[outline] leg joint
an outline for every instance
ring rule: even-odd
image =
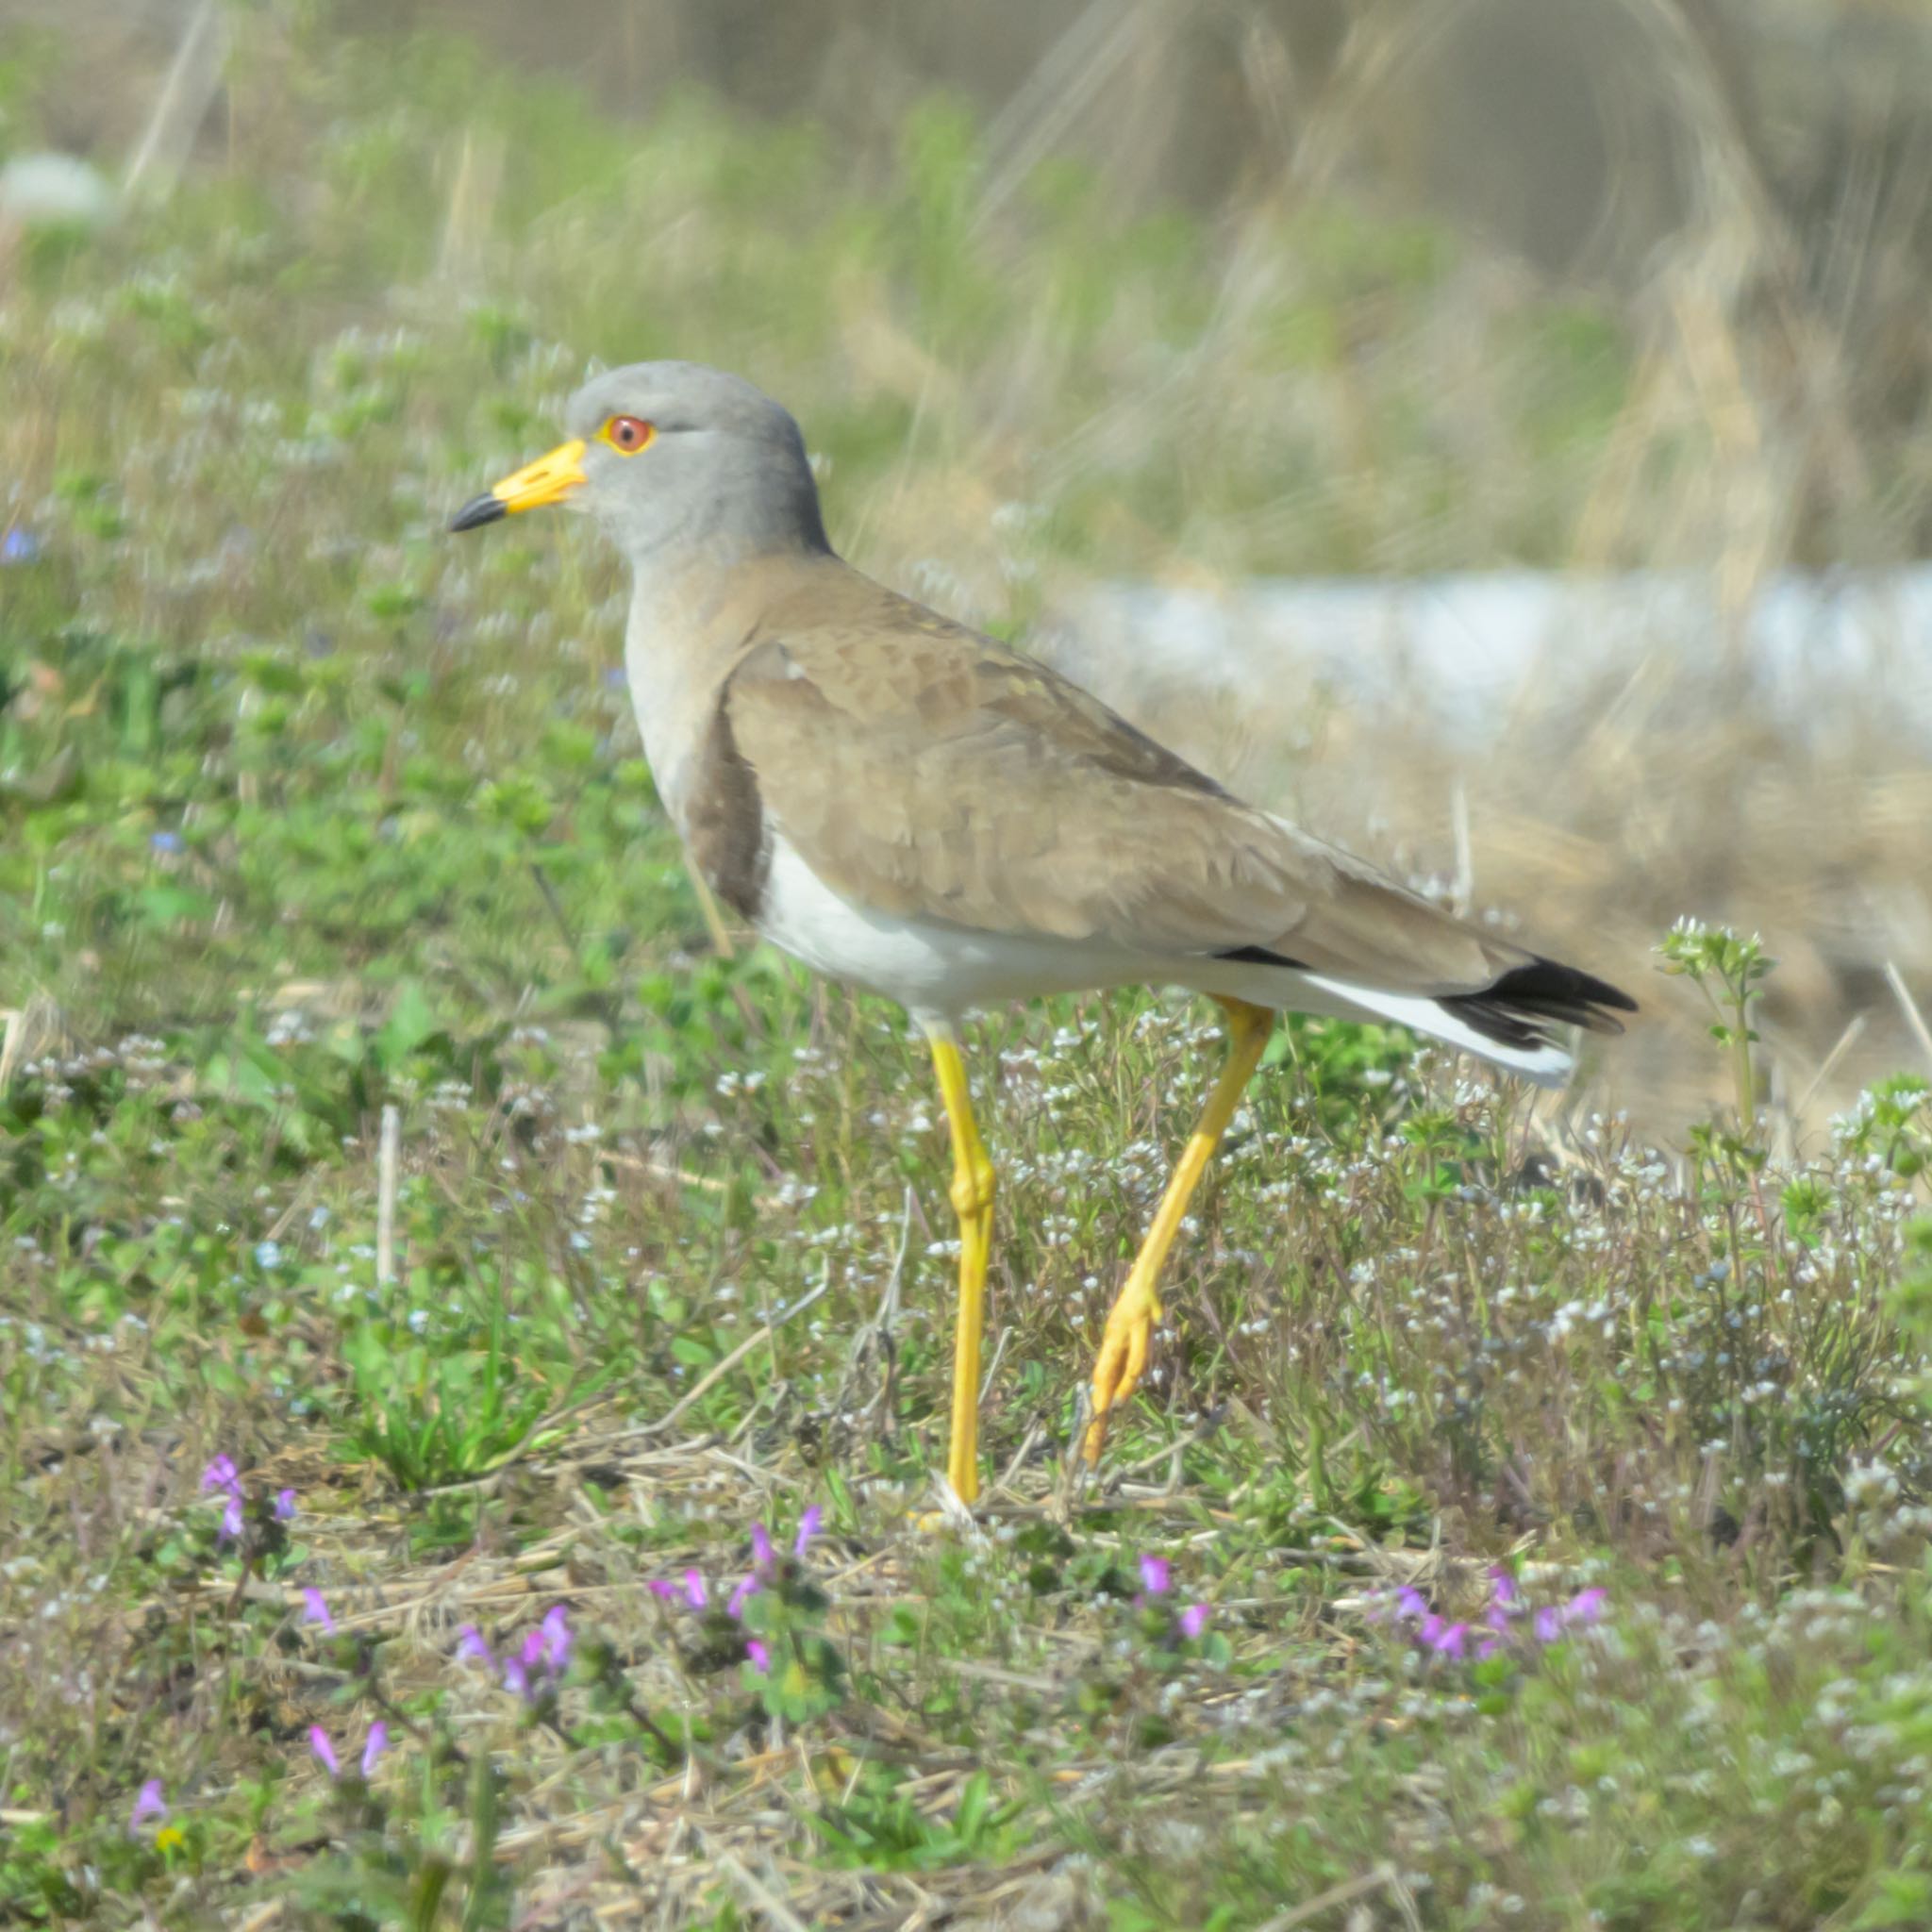
[[[990,1159],[981,1152],[976,1158],[962,1159],[956,1169],[950,1189],[950,1201],[960,1219],[975,1217],[991,1209],[996,1192],[996,1173]]]
[[[1215,996],[1227,1017],[1230,1051],[1239,1052],[1254,1043],[1257,1037],[1264,1041],[1272,1031],[1277,1016],[1274,1009],[1227,996]]]

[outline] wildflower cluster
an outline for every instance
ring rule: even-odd
[[[513,1649],[507,1650],[500,1659],[474,1624],[460,1626],[456,1656],[459,1660],[481,1663],[493,1673],[500,1673],[503,1685],[533,1707],[552,1703],[570,1664],[575,1640],[563,1605],[554,1605]]]
[[[233,1458],[225,1452],[214,1457],[203,1469],[199,1492],[220,1498],[222,1507],[219,1542],[241,1540],[244,1526],[247,1497]],[[294,1490],[286,1487],[277,1492],[268,1512],[275,1523],[285,1524],[292,1520],[297,1510]]]
[[[746,1688],[754,1692],[774,1727],[813,1719],[836,1707],[843,1698],[847,1673],[843,1655],[817,1625],[829,1604],[805,1562],[823,1527],[823,1510],[815,1505],[804,1512],[788,1553],[781,1554],[762,1522],[750,1525],[751,1568],[718,1599],[705,1577],[695,1570],[648,1585],[653,1594],[674,1608],[696,1613],[695,1629],[679,1642],[686,1669],[702,1674],[741,1667]]]
[[[1607,1591],[1601,1587],[1585,1588],[1562,1603],[1532,1607],[1525,1602],[1509,1572],[1497,1565],[1489,1571],[1491,1591],[1489,1602],[1474,1621],[1449,1619],[1433,1608],[1422,1591],[1408,1585],[1395,1591],[1391,1603],[1378,1611],[1379,1618],[1407,1628],[1420,1649],[1446,1658],[1482,1660],[1532,1644],[1542,1650],[1559,1641],[1572,1627],[1599,1622],[1607,1605]]]
[[[204,1465],[199,1483],[199,1494],[216,1500],[221,1510],[216,1546],[242,1541],[247,1525],[248,1493],[233,1457],[223,1451]],[[185,1843],[184,1834],[174,1823],[161,1778],[149,1776],[139,1788],[128,1819],[128,1834],[139,1837],[144,1824],[157,1824],[156,1849],[164,1852]],[[317,1625],[325,1637],[337,1635],[337,1624],[322,1590],[312,1586],[301,1590],[303,1623]],[[285,1487],[275,1493],[257,1522],[278,1526],[291,1522],[299,1512],[295,1491]],[[360,1759],[365,1780],[389,1746],[388,1725],[380,1718],[371,1723]],[[311,1752],[335,1777],[341,1770],[336,1751],[324,1726],[316,1724],[308,1732]]]
[[[724,1618],[730,1624],[743,1626],[751,1599],[788,1580],[766,1524],[756,1521],[750,1530],[753,1568],[731,1588],[723,1606]],[[693,1568],[675,1579],[653,1579],[647,1586],[654,1595],[668,1603],[701,1612],[710,1611],[712,1601],[709,1588],[703,1574]],[[791,1563],[802,1563],[823,1527],[823,1508],[815,1504],[804,1511],[791,1549]],[[741,1635],[741,1655],[761,1676],[769,1674],[772,1667],[771,1648],[762,1636],[747,1631]],[[729,1644],[730,1631],[714,1632]]]
[[[1167,1641],[1198,1640],[1206,1630],[1211,1616],[1210,1606],[1201,1602],[1190,1603],[1176,1611],[1165,1600],[1172,1594],[1172,1566],[1166,1558],[1151,1554],[1142,1554],[1139,1566],[1142,1588],[1134,1600],[1138,1606],[1156,1607],[1168,1622]]]
[[[360,1758],[360,1775],[365,1782],[370,1778],[379,1759],[390,1747],[388,1723],[377,1717],[369,1726]],[[328,1733],[321,1724],[310,1726],[308,1737],[311,1752],[333,1780],[341,1775],[340,1759]]]

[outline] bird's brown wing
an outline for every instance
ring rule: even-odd
[[[1309,969],[1402,991],[1456,992],[1482,987],[1528,955],[1493,941],[1279,820],[1246,805],[1053,671],[870,584],[871,597],[850,613],[774,613],[724,684],[718,724],[755,790],[763,815],[829,887],[875,913],[931,919],[979,931],[1109,942],[1158,958],[1262,950]]]

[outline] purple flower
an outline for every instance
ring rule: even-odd
[[[286,1523],[291,1521],[297,1513],[296,1492],[291,1488],[283,1488],[277,1494],[275,1501],[273,1513],[276,1521]]]
[[[682,1598],[683,1592],[679,1585],[669,1579],[658,1578],[649,1580],[646,1587],[654,1594],[665,1601],[675,1602]]]
[[[389,1748],[389,1733],[386,1722],[379,1718],[371,1723],[361,1758],[361,1774],[365,1780],[369,1778],[380,1757]]]
[[[525,1633],[519,1649],[517,1660],[525,1672],[558,1673],[567,1667],[574,1642],[564,1606],[554,1606],[540,1623]]]
[[[693,1569],[685,1572],[683,1581],[683,1594],[690,1607],[702,1609],[708,1605],[708,1594],[705,1580],[699,1572]]]
[[[0,539],[0,562],[8,565],[30,563],[38,559],[42,549],[39,540],[28,529],[16,525],[7,529],[4,539]]]
[[[325,1635],[336,1635],[336,1624],[327,1606],[323,1591],[318,1588],[310,1587],[303,1590],[302,1594],[305,1609],[305,1621],[321,1625]]]
[[[746,1643],[746,1657],[760,1674],[769,1674],[771,1662],[769,1651],[766,1645],[757,1639],[747,1639]]]
[[[814,1504],[807,1508],[803,1514],[794,1541],[793,1555],[799,1558],[805,1557],[811,1543],[821,1533],[824,1513],[821,1506]]]
[[[221,1524],[223,1540],[238,1539],[242,1535],[243,1527],[243,1500],[239,1490],[228,1495],[224,1507]]]
[[[129,1820],[129,1832],[137,1831],[142,1824],[150,1820],[164,1820],[170,1816],[170,1808],[164,1798],[162,1781],[158,1778],[150,1778],[142,1785],[135,1799]]]
[[[1416,1624],[1416,1641],[1439,1655],[1485,1660],[1506,1652],[1519,1641],[1519,1630],[1544,1647],[1558,1641],[1570,1624],[1598,1621],[1606,1612],[1608,1592],[1599,1586],[1580,1591],[1566,1605],[1530,1607],[1510,1572],[1499,1564],[1489,1569],[1491,1594],[1477,1624],[1455,1623],[1432,1611],[1422,1592],[1408,1587],[1396,1591],[1393,1620]]]
[[[755,1522],[751,1528],[750,1537],[756,1568],[763,1571],[770,1570],[775,1563],[775,1554],[769,1532],[762,1522]]]
[[[151,849],[159,854],[174,855],[181,852],[183,841],[178,832],[161,828],[152,833],[150,839]]]
[[[726,1604],[726,1613],[735,1620],[741,1619],[745,1602],[762,1588],[758,1574],[751,1574],[742,1578],[734,1589]]]
[[[308,1737],[311,1752],[322,1763],[332,1777],[340,1776],[340,1765],[335,1750],[325,1730],[320,1724],[310,1726]]]
[[[1184,1607],[1179,1618],[1179,1627],[1184,1637],[1191,1640],[1198,1639],[1208,1625],[1211,1613],[1210,1607],[1204,1603],[1196,1603]]]
[[[206,1466],[201,1475],[200,1489],[203,1493],[218,1491],[230,1494],[240,1494],[239,1473],[232,1457],[225,1454],[218,1454]]]
[[[504,1687],[527,1701],[531,1694],[531,1688],[527,1673],[524,1664],[518,1658],[510,1658],[504,1667]]]
[[[480,1661],[493,1671],[496,1666],[494,1656],[475,1624],[465,1624],[459,1627],[456,1656],[458,1661]]]
[[[552,1607],[541,1621],[539,1629],[545,1664],[553,1671],[560,1673],[568,1667],[574,1643],[574,1635],[569,1625],[565,1607],[560,1604]]]
[[[1165,1594],[1171,1589],[1171,1567],[1167,1559],[1154,1555],[1142,1554],[1139,1566],[1143,1588],[1147,1595],[1158,1596]]]

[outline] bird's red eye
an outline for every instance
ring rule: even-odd
[[[605,441],[622,453],[633,454],[643,449],[654,439],[655,431],[651,423],[632,416],[620,415],[612,417],[607,424],[603,435]]]

